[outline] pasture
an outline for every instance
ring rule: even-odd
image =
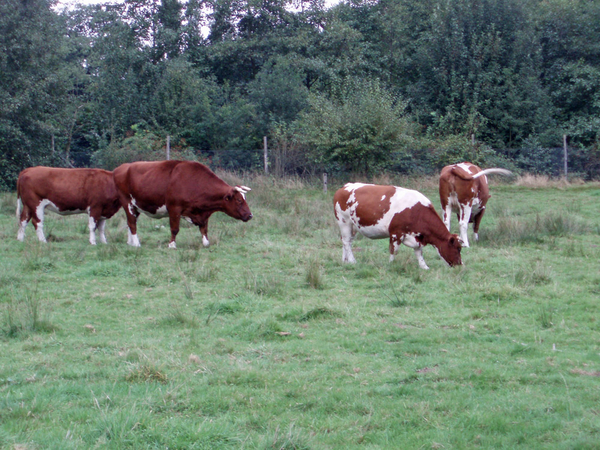
[[[40,245],[30,224],[23,243],[16,241],[15,193],[0,196],[0,447],[9,449],[78,448],[281,449],[329,449],[600,448],[600,188],[596,185],[527,187],[490,181],[492,195],[480,229],[481,241],[462,251],[464,267],[447,268],[430,245],[422,251],[430,271],[419,270],[413,251],[402,245],[393,264],[388,263],[388,242],[357,238],[354,244],[357,265],[341,264],[342,249],[330,199],[343,180],[333,180],[327,195],[316,185],[256,177],[240,180],[254,189],[246,196],[255,218],[245,224],[217,212],[209,222],[210,249],[203,249],[199,231],[183,222],[176,250],[168,249],[168,221],[139,218],[140,249],[126,246],[127,234],[123,211],[107,223],[108,245],[89,246],[86,216],[46,215],[45,230],[49,243]],[[393,183],[421,190],[440,209],[435,183],[393,179]],[[454,216],[452,232],[459,227]]]

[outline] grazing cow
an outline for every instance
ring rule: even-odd
[[[428,244],[432,244],[449,266],[461,265],[461,244],[458,236],[449,232],[431,203],[425,196],[416,191],[393,186],[356,183],[348,183],[334,194],[334,212],[340,229],[343,246],[343,262],[355,263],[351,246],[357,230],[367,237],[373,239],[390,238],[390,263],[401,243],[414,249],[419,265],[423,269],[428,269],[422,255],[422,247]]]
[[[117,190],[114,183],[112,172],[100,169],[78,169],[56,168],[39,166],[25,169],[20,174],[17,181],[17,216],[20,221],[17,240],[24,241],[26,224],[31,220],[41,242],[47,242],[43,232],[44,209],[63,215],[86,213],[89,215],[89,240],[92,245],[96,245],[95,231],[99,229],[99,238],[102,243],[107,243],[104,231],[106,220],[113,216],[120,208]]]
[[[439,191],[445,225],[449,231],[451,227],[451,215],[452,211],[456,212],[459,220],[459,234],[464,246],[469,247],[467,228],[469,223],[473,223],[474,235],[477,242],[480,222],[484,214],[487,202],[490,196],[486,175],[496,173],[506,175],[513,174],[509,170],[498,168],[492,168],[484,170],[469,162],[461,163],[447,166],[442,169],[439,181]]]
[[[169,248],[176,248],[176,236],[179,231],[180,218],[183,218],[198,226],[202,235],[202,242],[205,247],[210,246],[207,234],[208,220],[214,212],[221,211],[234,218],[247,222],[252,216],[244,195],[251,189],[244,186],[231,186],[223,181],[207,167],[197,162],[168,160],[155,162],[137,162],[124,164],[114,169],[114,177],[121,203],[126,212],[129,231],[127,244],[134,246],[141,246],[137,234],[137,219],[142,212],[152,218],[169,217],[171,233]]]

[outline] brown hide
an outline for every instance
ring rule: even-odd
[[[356,214],[359,226],[371,226],[377,223],[390,210],[390,200],[395,193],[396,189],[394,186],[378,185],[369,185],[368,189],[362,188],[354,190],[354,201],[350,202],[348,201],[350,197],[351,193],[344,189],[339,189],[334,195],[334,204],[338,203],[343,211],[357,203]],[[337,212],[334,212],[337,219]]]
[[[450,193],[456,193],[458,202],[462,204],[472,203],[473,199],[478,198],[484,207],[490,197],[488,184],[485,176],[483,176],[473,179],[472,175],[468,173],[456,165],[451,165],[443,168],[440,175],[439,186],[440,199],[442,204],[442,208],[445,209]],[[481,172],[481,168],[471,163],[465,162],[470,167],[472,172],[477,173]],[[469,220],[472,222],[473,218]]]
[[[461,245],[457,235],[452,234],[448,231],[432,204],[426,206],[418,202],[417,204],[394,215],[389,227],[390,233],[390,246],[394,243],[400,244],[402,237],[410,234],[414,234],[418,242],[423,246],[430,244],[436,247],[440,255],[450,267],[457,265],[462,265],[461,254]]]
[[[390,238],[390,259],[391,261],[399,245],[404,244],[414,249],[420,266],[426,270],[427,266],[422,258],[421,247],[430,244],[435,246],[441,256],[450,266],[463,264],[460,257],[461,245],[456,235],[452,235],[446,228],[429,200],[419,192],[398,187],[355,183],[349,183],[334,194],[334,213],[339,225],[343,246],[342,262],[355,262],[351,246],[357,231],[366,236],[373,239]]]
[[[493,174],[511,175],[509,170],[498,168],[491,168],[483,170],[472,163],[465,162],[444,167],[441,173],[439,183],[439,191],[445,226],[450,230],[451,214],[452,210],[457,214],[459,222],[460,236],[465,246],[469,247],[467,228],[469,223],[473,223],[473,230],[477,241],[479,226],[485,211],[490,196],[486,175]]]
[[[120,194],[120,201],[126,212],[130,234],[128,241],[130,245],[140,245],[137,236],[137,218],[141,212],[158,218],[168,215],[171,229],[170,247],[175,247],[175,240],[179,230],[179,222],[182,217],[187,219],[200,228],[204,244],[208,246],[207,231],[208,219],[214,212],[221,211],[236,219],[247,221],[251,219],[252,215],[242,192],[248,188],[230,186],[222,180],[207,167],[197,162],[185,161],[160,161],[158,162],[139,162],[124,164],[114,170],[115,182]]]
[[[49,201],[55,206],[58,214],[65,214],[88,213],[95,223],[95,228],[114,215],[120,207],[117,191],[114,182],[112,172],[100,169],[72,169],[37,166],[23,170],[18,177],[17,186],[17,195],[22,205],[22,209],[18,214],[21,224],[19,239],[22,240],[26,224],[31,220],[36,230],[40,230],[38,234],[40,240],[45,241],[42,230],[43,224],[43,209],[38,209],[42,201]]]

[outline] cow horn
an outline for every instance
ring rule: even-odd
[[[235,186],[235,188],[233,188],[241,193],[245,194],[245,193],[250,191],[252,190],[248,187],[244,186]]]

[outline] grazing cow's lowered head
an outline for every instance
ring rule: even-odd
[[[246,201],[246,193],[252,190],[249,187],[236,185],[225,195],[224,200],[223,212],[235,219],[241,220],[245,222],[249,221],[253,216]]]
[[[343,262],[355,263],[351,246],[357,231],[371,239],[390,238],[390,261],[392,261],[401,243],[414,249],[420,268],[429,269],[422,256],[422,247],[429,244],[435,247],[442,258],[449,266],[461,265],[461,242],[458,236],[449,232],[429,200],[419,192],[398,187],[356,183],[348,183],[334,195],[334,212],[340,229],[343,246]]]
[[[477,242],[480,222],[484,214],[487,202],[491,196],[489,190],[486,174],[512,175],[510,171],[500,168],[493,168],[482,170],[477,166],[468,162],[458,164],[450,165],[443,168],[439,180],[439,191],[445,225],[449,231],[451,227],[451,215],[452,211],[456,212],[459,222],[460,237],[465,247],[469,247],[467,228],[469,223],[473,223],[474,237]]]

